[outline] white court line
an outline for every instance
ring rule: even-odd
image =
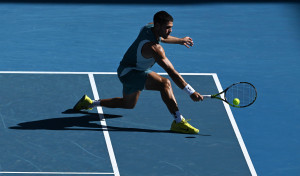
[[[120,176],[119,170],[117,164],[115,156],[111,142],[107,127],[106,121],[104,117],[102,107],[98,105],[97,110],[100,118],[100,122],[103,129],[103,132],[105,139],[107,147],[111,162],[115,176]],[[92,73],[90,73],[88,74],[92,89],[95,101],[100,99],[99,96],[96,85],[94,77]]]
[[[252,176],[257,176],[256,170],[255,169],[248,152],[242,137],[231,110],[229,105],[227,103],[223,102],[225,108],[228,115],[229,119],[231,123],[237,138],[243,153],[246,161],[247,163]],[[221,84],[216,74],[214,74],[213,77],[217,87],[218,91],[221,92],[223,91]],[[223,96],[222,98],[224,98]]]

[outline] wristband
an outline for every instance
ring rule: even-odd
[[[184,87],[183,91],[184,90],[187,94],[191,95],[196,91],[188,84]]]

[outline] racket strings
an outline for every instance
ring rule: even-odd
[[[242,107],[251,105],[255,100],[257,95],[256,90],[254,86],[248,83],[238,83],[229,88],[226,92],[225,95],[226,100],[231,104],[233,104],[233,100],[236,98],[238,98],[240,100],[240,104],[238,106]]]

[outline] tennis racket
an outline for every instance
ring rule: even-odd
[[[247,107],[253,104],[255,101],[257,97],[257,92],[255,87],[251,83],[245,82],[240,82],[233,84],[225,89],[225,90],[219,93],[212,95],[202,95],[204,99],[205,98],[209,98],[218,99],[223,101],[229,104],[230,106],[238,108],[242,108]],[[236,105],[233,102],[235,98],[239,99],[240,103]]]

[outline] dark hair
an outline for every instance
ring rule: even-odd
[[[154,25],[158,23],[161,24],[165,24],[169,22],[173,22],[173,17],[165,11],[160,11],[156,13],[153,18]]]

